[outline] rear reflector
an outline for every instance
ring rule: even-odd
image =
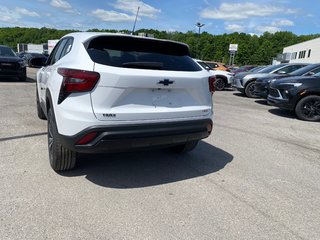
[[[84,145],[90,142],[97,136],[97,132],[92,132],[88,134],[87,134],[76,143],[76,145]]]
[[[210,76],[208,80],[209,85],[209,89],[212,94],[215,92],[215,85],[216,77],[214,76]]]

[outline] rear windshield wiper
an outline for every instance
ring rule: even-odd
[[[159,62],[127,62],[122,64],[122,67],[131,68],[148,69],[152,69],[159,70],[163,69],[163,63]]]

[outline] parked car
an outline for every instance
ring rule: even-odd
[[[16,55],[16,54],[10,47],[6,46],[0,45],[0,77],[3,78],[9,79],[10,78],[16,78],[20,80],[21,81],[26,81],[26,66],[23,60]]]
[[[225,65],[220,63],[209,61],[203,61],[213,69],[211,70],[219,70],[226,71],[230,71],[228,67]]]
[[[233,79],[233,87],[250,98],[257,97],[254,93],[255,86],[255,82],[257,78],[267,77],[271,77],[274,76],[270,74],[287,74],[307,65],[308,64],[298,63],[293,63],[291,64],[287,64],[271,65],[262,69],[255,73],[250,73],[236,74]]]
[[[231,86],[232,83],[231,78],[234,74],[226,71],[219,70],[215,70],[213,69],[203,61],[202,60],[194,59],[197,63],[201,65],[202,67],[210,72],[210,74],[216,77],[215,84],[215,90],[220,91],[221,91],[226,88]]]
[[[311,76],[319,72],[320,72],[320,64],[311,64],[297,70],[287,74],[280,74],[269,77],[260,78],[256,79],[255,84],[254,94],[257,96],[267,99],[268,93],[269,95],[269,86],[270,82],[276,80],[287,77],[294,76]]]
[[[145,38],[121,34],[80,32],[69,34],[63,37],[57,44],[50,55],[46,65],[37,72],[36,92],[38,117],[42,119],[48,119],[48,148],[51,167],[56,171],[71,169],[75,166],[79,152],[89,153],[114,152],[159,147],[170,147],[179,152],[190,151],[195,148],[199,140],[209,136],[212,129],[212,94],[214,90],[214,78],[205,70],[200,67],[190,56],[188,46],[177,42]]]
[[[256,65],[244,65],[246,66],[241,66],[241,67],[230,70],[232,73],[236,74],[242,72],[248,72],[248,71],[257,67]]]
[[[299,119],[309,121],[320,121],[320,72],[312,76],[299,76],[289,77],[277,80],[270,83],[270,88],[268,98],[268,103],[272,105],[276,106],[282,109],[286,109],[294,112]]]
[[[36,67],[43,66],[47,60],[47,58],[44,54],[36,53],[22,52],[24,53],[20,53],[19,56],[24,59],[28,67]],[[38,60],[36,62],[40,65],[35,65],[32,63],[36,61],[30,61],[35,58]]]

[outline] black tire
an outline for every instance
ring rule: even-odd
[[[245,95],[250,98],[256,98],[259,96],[254,95],[255,83],[255,81],[251,81],[253,82],[248,83],[245,88]]]
[[[295,110],[295,112],[298,118],[302,120],[309,121],[320,121],[320,96],[316,95],[312,95],[302,98],[297,104]]]
[[[75,166],[77,158],[77,153],[62,146],[59,140],[57,128],[53,110],[51,106],[48,111],[48,147],[50,164],[53,170],[57,171],[61,171],[73,169]]]
[[[45,114],[42,108],[41,107],[38,94],[38,90],[36,90],[36,100],[37,110],[37,114],[39,118],[39,119],[44,120],[46,120],[47,119]]]
[[[184,153],[192,151],[197,145],[198,143],[198,141],[190,141],[192,142],[188,142],[180,145],[175,146],[171,148],[174,152],[179,153]]]
[[[221,78],[216,78],[216,80],[214,84],[215,84],[215,88],[217,91],[221,91],[225,88],[226,84],[224,80]]]

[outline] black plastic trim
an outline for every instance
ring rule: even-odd
[[[95,126],[88,128],[73,136],[69,136],[59,135],[60,141],[63,146],[77,152],[90,153],[123,152],[138,149],[152,148],[172,146],[182,144],[187,142],[199,140],[207,137],[210,135],[212,127],[212,119],[205,119],[203,120],[196,120],[179,122],[167,123],[137,124],[105,126]],[[76,143],[86,135],[92,132],[97,132],[98,134],[90,143],[83,145],[77,145]]]

